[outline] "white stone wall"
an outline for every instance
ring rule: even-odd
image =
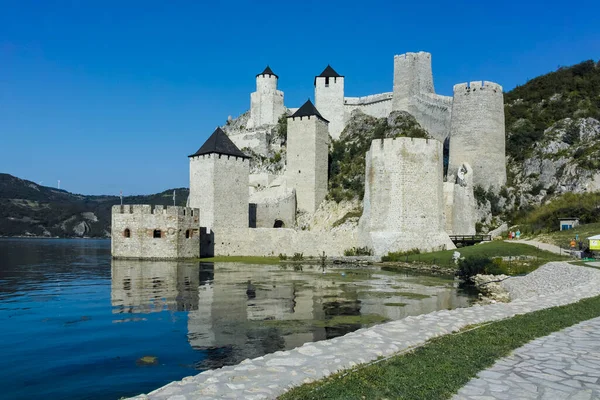
[[[258,75],[256,79],[257,88],[256,92],[251,93],[251,114],[246,128],[253,128],[265,125],[272,125],[276,124],[280,116],[285,113],[284,100],[284,95],[282,91],[277,90],[277,84],[278,78],[273,75]]]
[[[452,97],[439,95],[431,93],[427,93],[414,96],[411,101],[408,110],[415,118],[420,125],[429,132],[432,137],[442,142],[449,136],[450,132],[452,103]]]
[[[445,220],[446,232],[452,235],[472,235],[476,233],[475,225],[477,218],[476,200],[474,196],[473,175],[472,168],[466,163],[461,166],[461,171],[454,171],[449,174],[451,181],[444,183]]]
[[[199,209],[169,206],[165,208],[161,206],[141,205],[117,205],[112,208],[111,250],[113,258],[154,259],[167,259],[199,257],[200,240],[199,233]],[[156,229],[161,230],[161,238],[153,238]],[[129,228],[130,237],[126,237],[125,232]],[[186,231],[189,231],[190,238],[186,238]]]
[[[392,99],[393,93],[390,92],[384,93],[360,97],[344,97],[344,128],[347,123],[352,111],[359,109],[364,113],[377,118],[387,117],[392,110]]]
[[[443,155],[442,144],[436,140],[408,138],[395,139],[374,140],[366,157],[365,194],[363,204],[363,214],[359,222],[359,244],[373,249],[375,255],[384,255],[390,252],[404,251],[416,248],[425,251],[455,248],[445,231],[443,187]]]
[[[413,97],[419,94],[430,93],[435,93],[434,89],[431,65],[431,53],[423,52],[414,53],[410,52],[394,56],[393,100],[392,111],[410,111],[409,106]]]
[[[200,226],[210,228],[248,228],[249,216],[248,212],[249,160],[238,157],[214,154],[190,157],[190,185],[189,206],[200,209]]]
[[[248,130],[238,133],[232,133],[227,135],[235,145],[240,149],[249,148],[255,152],[261,154],[268,154],[268,146],[270,130],[264,129],[259,128],[259,129]]]
[[[288,184],[296,189],[297,206],[300,211],[314,212],[326,196],[328,188],[328,155],[329,137],[327,129],[327,123],[315,116],[288,118],[287,155],[286,175]]]
[[[215,255],[226,256],[276,256],[280,254],[292,255],[296,253],[302,253],[306,256],[320,256],[324,250],[327,256],[343,256],[344,250],[357,246],[357,237],[356,232],[342,231],[328,232],[297,231],[292,229],[252,228],[248,229],[230,229],[215,233]]]
[[[329,84],[326,84],[326,77],[315,77],[315,106],[322,116],[329,121],[329,134],[334,139],[338,139],[345,126],[346,119],[345,115],[344,96],[344,77],[329,77]]]
[[[255,228],[273,228],[276,220],[283,221],[284,227],[291,228],[295,227],[296,213],[296,193],[294,189],[287,189],[282,186],[270,188],[251,194],[249,199],[250,203],[254,205],[256,212]]]
[[[502,87],[496,83],[476,81],[469,84],[464,83],[455,85],[452,112],[449,163],[449,171],[455,171],[464,163],[470,164],[473,169],[474,178],[474,184],[486,188],[490,187],[498,188],[506,184],[505,147],[505,128],[504,107]]]

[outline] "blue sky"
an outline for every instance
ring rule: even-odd
[[[507,90],[541,74],[588,59],[597,59],[600,52],[600,2],[583,0],[573,3],[550,1],[445,1],[441,2],[360,1],[249,1],[245,2],[157,1],[58,1],[0,0],[0,171],[54,187],[60,178],[62,189],[85,194],[133,194],[152,193],[175,187],[188,186],[188,155],[196,151],[216,126],[224,124],[228,115],[237,116],[249,108],[250,94],[255,89],[255,77],[268,63],[280,77],[279,88],[284,91],[287,107],[296,107],[313,95],[313,78],[329,63],[346,78],[346,96],[359,96],[392,90],[393,55],[420,50],[431,52],[436,92],[451,96],[453,84],[473,80],[497,81]]]

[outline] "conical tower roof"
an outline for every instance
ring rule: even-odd
[[[275,74],[268,65],[267,65],[263,72],[260,73],[256,75],[257,77],[263,75],[268,75],[275,76],[278,80],[278,75]]]
[[[192,157],[207,154],[217,154],[226,155],[244,158],[250,158],[238,149],[238,148],[225,133],[221,128],[217,128],[213,133],[199,149],[197,152],[187,157]]]
[[[344,77],[340,75],[328,64],[327,66],[320,75],[317,76],[319,77]]]
[[[294,114],[288,117],[289,118],[298,117],[311,116],[315,116],[324,121],[328,123],[330,122],[324,118],[323,117],[316,108],[313,104],[309,98]]]

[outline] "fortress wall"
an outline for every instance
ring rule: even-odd
[[[112,207],[112,219],[111,250],[114,258],[157,259],[191,258],[199,256],[199,217],[200,213],[198,209],[184,207],[139,205],[117,205]],[[160,230],[161,238],[154,238],[154,230]],[[129,229],[130,237],[126,237],[125,229]],[[186,231],[189,231],[189,237],[186,239]]]
[[[439,95],[431,93],[425,93],[414,96],[410,103],[408,111],[412,114],[422,127],[428,131],[432,137],[442,142],[449,136],[450,132],[452,101],[452,97]]]
[[[502,87],[496,83],[476,81],[476,82],[458,84],[454,86],[454,97],[452,110],[449,161],[449,171],[455,171],[465,162],[472,166],[474,177],[474,185],[480,185],[486,188],[491,186],[497,188],[506,184],[505,148],[505,129],[504,106]]]
[[[248,227],[249,216],[248,209],[249,159],[217,154],[208,154],[190,158],[190,207],[200,208],[200,226],[205,227],[239,228]]]
[[[388,93],[385,93],[361,97],[346,97],[344,100],[344,126],[346,125],[350,116],[352,111],[359,109],[366,114],[378,118],[387,117],[392,110],[392,92]]]
[[[254,151],[261,154],[267,154],[268,150],[268,130],[259,128],[244,132],[235,134],[228,134],[228,136],[235,145],[240,149],[249,148]]]
[[[291,228],[295,226],[296,206],[296,194],[294,190],[288,190],[284,195],[280,195],[269,199],[258,199],[255,202],[251,197],[250,202],[255,205],[256,218],[255,227],[258,228],[274,228],[275,222],[278,220],[282,222],[284,227]]]
[[[315,116],[303,117],[288,118],[287,154],[286,175],[289,185],[296,189],[297,206],[300,211],[314,212],[326,196],[328,188],[328,153],[329,139],[327,123]]]
[[[291,256],[295,253],[302,253],[306,256],[320,256],[324,250],[327,256],[343,256],[344,250],[357,246],[357,237],[356,232],[341,231],[327,232],[297,231],[292,229],[255,228],[257,229],[231,229],[219,231],[215,231],[215,255],[226,256],[263,256],[284,254]]]
[[[443,172],[442,159],[443,155],[441,142],[434,140],[407,138],[374,140],[366,157],[365,194],[363,205],[363,214],[359,222],[359,245],[372,248],[375,255],[384,255],[392,251],[402,251],[416,248],[427,251],[435,249],[454,247],[445,231],[443,190],[442,186]]]
[[[344,105],[344,77],[333,77],[329,78],[329,85],[326,84],[326,78],[322,77],[315,77],[315,106],[319,112],[325,119],[329,121],[328,131],[332,138],[338,139],[345,126],[346,118],[344,114],[345,110]]]

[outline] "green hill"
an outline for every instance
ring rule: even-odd
[[[116,196],[89,196],[70,193],[66,191],[44,186],[6,174],[0,173],[0,236],[7,236],[90,237],[106,237],[110,235],[111,210],[112,205],[120,204],[120,198]],[[149,195],[127,196],[122,200],[126,204],[142,204],[171,205],[173,189],[177,192],[178,205],[185,205],[189,192],[187,188],[170,189],[160,193]]]

